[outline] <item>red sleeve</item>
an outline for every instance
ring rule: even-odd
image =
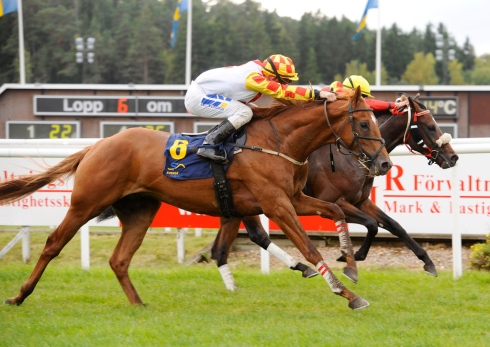
[[[369,107],[370,107],[375,111],[380,111],[387,110],[394,107],[395,106],[394,103],[392,103],[385,101],[373,99],[365,98],[365,100]]]

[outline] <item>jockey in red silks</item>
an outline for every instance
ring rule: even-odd
[[[343,82],[337,81],[333,82],[330,86],[325,87],[320,90],[325,91],[329,91],[337,93],[341,93],[344,88],[354,89],[355,88],[360,87],[362,95],[365,99],[366,103],[375,111],[391,110],[392,113],[396,113],[398,109],[404,106],[408,106],[408,101],[403,101],[389,102],[380,100],[372,99],[374,98],[371,94],[369,82],[363,77],[358,75],[352,75],[346,78]]]

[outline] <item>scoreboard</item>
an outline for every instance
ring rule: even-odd
[[[6,139],[52,139],[75,138],[80,138],[80,121],[58,121],[60,122],[52,121],[6,121]]]
[[[127,129],[137,127],[141,127],[159,131],[174,132],[174,122],[106,122],[102,121],[100,124],[100,137],[103,138],[111,136],[116,134]]]
[[[149,97],[143,96],[66,96],[34,95],[34,115],[39,116],[159,116],[184,116],[193,117],[186,110],[183,96]]]

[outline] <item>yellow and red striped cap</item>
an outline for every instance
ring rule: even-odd
[[[298,74],[296,73],[294,64],[292,60],[288,57],[278,54],[272,55],[263,62],[263,69],[265,74],[288,79],[294,81],[298,80]]]

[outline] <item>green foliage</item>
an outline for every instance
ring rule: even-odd
[[[346,77],[353,75],[359,75],[364,77],[370,84],[374,84],[375,82],[375,71],[370,72],[367,68],[367,64],[365,63],[361,63],[360,64],[358,60],[353,60],[346,64],[346,70],[344,79],[341,79],[342,82]]]
[[[166,84],[181,84],[185,82],[187,22],[186,11],[181,14],[175,48],[170,47],[170,34],[177,0],[132,0],[118,1],[110,0],[88,1],[59,0],[53,1],[23,0],[27,83],[82,83],[124,84],[131,83]],[[346,19],[330,18],[320,13],[305,13],[299,21],[262,9],[259,2],[247,0],[239,4],[230,0],[193,0],[191,79],[210,68],[240,64],[253,59],[263,60],[269,55],[278,53],[291,57],[297,66],[301,84],[313,83],[328,84],[338,75],[347,76],[346,63],[356,60],[365,67],[365,78],[375,70],[376,32],[366,29],[358,40],[351,41],[358,24]],[[435,54],[435,27],[428,25],[424,34],[413,30],[406,34],[394,24],[390,29],[382,28],[382,84],[410,83],[401,79],[415,52]],[[17,12],[0,17],[0,84],[19,82]],[[470,73],[475,64],[474,49],[468,39],[462,47],[454,47],[467,83],[485,84],[487,74]],[[75,37],[95,37],[95,63],[77,64],[75,60]],[[448,80],[447,70],[439,62],[435,68],[439,82]],[[447,29],[441,24],[436,27],[448,37]]]
[[[321,82],[319,73],[318,72],[318,65],[314,49],[310,47],[309,53],[309,57],[308,62],[304,71],[301,75],[303,81],[308,81],[308,84],[318,84]]]
[[[405,82],[409,84],[416,85],[433,85],[438,83],[438,78],[435,72],[435,64],[436,62],[434,57],[431,52],[425,55],[421,52],[417,52],[419,53],[415,53],[414,58],[408,65],[406,70],[402,77]]]
[[[464,85],[465,81],[462,68],[464,64],[460,63],[456,58],[455,60],[453,60],[448,63],[448,67],[450,83],[452,85]]]
[[[471,246],[472,251],[470,255],[470,263],[471,267],[477,269],[490,271],[490,234],[486,234],[486,243],[476,243]]]
[[[475,67],[471,74],[471,77],[474,84],[479,85],[490,85],[490,55],[484,55],[481,57],[476,59],[475,63]]]

